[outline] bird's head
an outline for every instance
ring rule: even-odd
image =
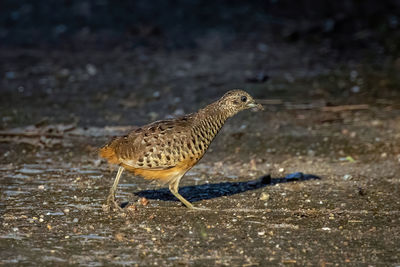
[[[255,108],[259,110],[263,110],[263,108],[261,104],[257,104],[255,100],[246,92],[242,90],[233,90],[229,91],[218,101],[222,108],[228,112],[230,116],[234,115],[238,112],[246,109]]]

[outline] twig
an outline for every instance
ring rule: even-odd
[[[357,105],[346,105],[334,106],[330,106],[322,107],[321,110],[327,112],[338,112],[347,111],[358,110],[362,110],[369,109],[369,105],[367,104],[361,104]]]
[[[276,105],[283,104],[283,101],[280,99],[256,99],[256,102],[264,105]]]

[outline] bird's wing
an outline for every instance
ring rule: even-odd
[[[190,115],[175,119],[158,121],[155,122],[137,129],[126,136],[120,137],[118,143],[115,147],[116,154],[120,157],[120,162],[132,168],[158,170],[163,170],[171,168],[177,165],[182,159],[182,150],[189,137],[191,139],[191,130],[193,121],[193,117]]]

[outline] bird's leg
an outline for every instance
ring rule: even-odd
[[[169,189],[173,195],[181,201],[184,205],[190,209],[193,209],[194,207],[193,205],[178,193],[179,180],[181,179],[176,179],[176,180],[172,182],[169,186]]]
[[[195,210],[206,210],[208,209],[194,207],[191,203],[178,193],[178,188],[180,180],[181,179],[176,179],[169,184],[169,189],[173,195],[181,201],[187,208]]]
[[[108,205],[111,209],[111,202],[115,208],[121,210],[121,208],[118,204],[115,199],[115,194],[119,181],[121,175],[124,169],[121,165],[118,170],[117,174],[112,187],[110,190],[109,194],[107,198],[107,207]]]

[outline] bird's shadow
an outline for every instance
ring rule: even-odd
[[[187,186],[179,188],[179,193],[186,199],[192,202],[232,195],[242,193],[248,191],[257,189],[282,183],[287,183],[297,181],[303,181],[321,179],[318,176],[310,174],[295,173],[300,175],[289,176],[277,178],[273,178],[269,175],[266,175],[254,180],[239,182],[226,182],[210,184],[205,184],[193,186]],[[167,188],[162,188],[155,190],[144,190],[134,193],[136,196],[166,201],[178,201]]]

